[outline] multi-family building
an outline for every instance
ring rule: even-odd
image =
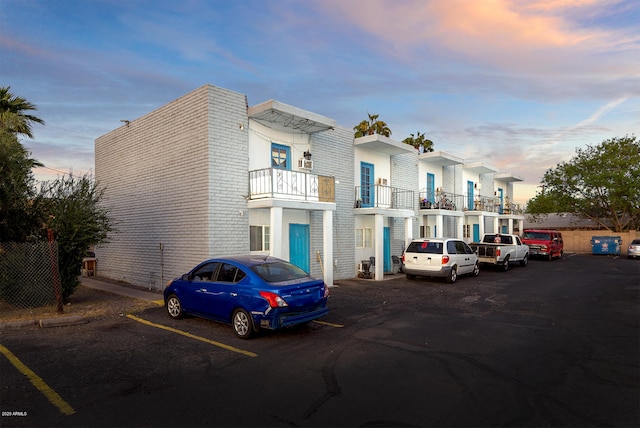
[[[98,185],[105,189],[105,202],[117,229],[110,237],[110,242],[96,249],[99,276],[157,289],[207,257],[250,253],[283,257],[331,285],[335,279],[354,278],[369,260],[373,278],[382,280],[384,273],[393,271],[395,256],[400,256],[408,242],[416,236],[455,236],[471,241],[483,232],[521,230],[523,218],[513,205],[513,183],[520,179],[480,164],[465,164],[464,160],[442,152],[420,153],[411,146],[377,134],[354,139],[352,128],[339,125],[333,119],[273,100],[250,107],[243,94],[207,84],[139,118],[125,121],[123,125],[95,140],[95,172]]]

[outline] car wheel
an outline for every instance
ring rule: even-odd
[[[528,264],[528,255],[525,255],[523,259],[522,259],[520,263],[522,265],[520,266],[526,267]]]
[[[455,283],[457,278],[457,267],[455,266],[454,265],[449,273],[450,274],[446,277],[446,281],[449,283]]]
[[[548,262],[549,261],[552,261],[553,259],[552,252],[550,251],[547,257]]]
[[[508,271],[509,267],[509,258],[507,257],[504,261],[501,267],[502,271],[504,272]]]
[[[253,323],[251,318],[248,312],[243,309],[238,309],[233,313],[232,322],[233,328],[235,333],[239,338],[243,339],[247,339],[251,337],[253,332]]]
[[[409,280],[414,280],[416,279],[416,275],[410,274],[406,274],[406,278]]]
[[[174,293],[167,298],[166,304],[166,308],[168,313],[171,318],[176,319],[181,319],[184,315],[181,303],[178,297]]]
[[[478,276],[480,272],[479,264],[477,261],[476,264],[474,266],[472,273],[473,276],[476,277]]]

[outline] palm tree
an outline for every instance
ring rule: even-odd
[[[0,129],[7,132],[17,134],[23,134],[30,138],[34,138],[31,132],[31,127],[32,123],[44,124],[43,120],[35,116],[25,113],[27,111],[36,109],[35,105],[29,102],[24,98],[13,95],[10,91],[10,86],[5,87],[0,87]]]
[[[433,141],[426,138],[425,134],[418,131],[416,136],[412,133],[411,135],[403,140],[403,144],[404,143],[411,145],[418,149],[423,146],[425,152],[434,152],[433,144],[434,145]]]
[[[368,115],[368,120],[364,120],[357,125],[353,128],[355,132],[354,135],[355,138],[361,137],[366,135],[370,135],[379,134],[388,137],[393,133],[385,122],[378,119],[379,115],[367,113]]]

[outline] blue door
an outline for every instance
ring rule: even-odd
[[[390,272],[392,269],[391,251],[390,236],[390,227],[384,227],[383,231],[384,235],[383,242],[384,248],[383,252],[384,262],[384,272]]]
[[[289,229],[289,246],[290,262],[299,267],[309,274],[310,271],[310,251],[309,228],[309,224],[290,224]]]
[[[473,224],[473,242],[480,242],[480,231],[479,224]]]
[[[502,188],[498,188],[499,207],[499,214],[503,214],[504,207],[503,190]]]
[[[467,184],[467,209],[470,210],[474,210],[474,184],[472,181],[468,181]]]
[[[432,204],[436,203],[435,202],[435,178],[434,174],[430,173],[427,173],[427,193],[426,197],[428,201]]]
[[[361,193],[360,197],[362,201],[362,207],[374,207],[374,193],[375,189],[374,184],[374,165],[366,162],[361,162]]]

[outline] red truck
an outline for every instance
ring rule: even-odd
[[[561,258],[563,253],[563,241],[561,232],[550,230],[526,229],[522,236],[522,241],[528,245],[530,249],[530,256],[538,256],[546,258],[548,260],[552,260],[554,257]]]

